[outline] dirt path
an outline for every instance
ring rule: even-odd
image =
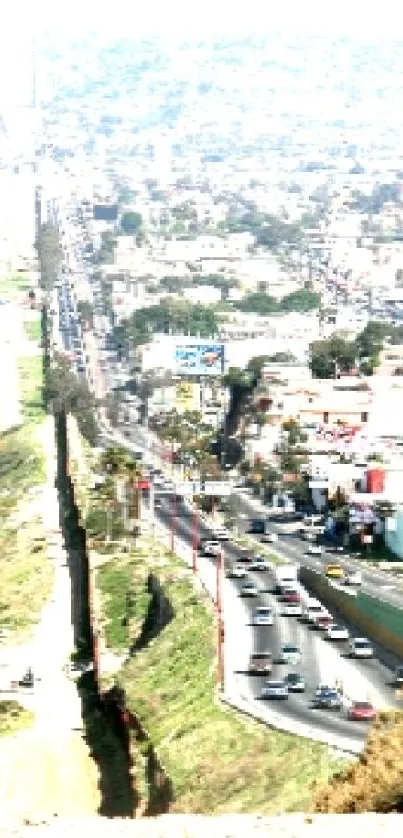
[[[0,740],[0,817],[2,821],[58,814],[96,814],[99,805],[98,772],[80,732],[82,727],[81,704],[74,684],[65,674],[64,667],[74,647],[71,619],[71,596],[70,579],[58,524],[57,496],[54,487],[55,465],[53,443],[53,426],[50,419],[41,434],[41,440],[46,452],[48,467],[48,481],[42,497],[42,519],[50,541],[49,559],[54,564],[55,572],[54,589],[49,603],[44,607],[40,621],[30,642],[23,647],[27,665],[31,665],[39,679],[32,695],[27,695],[22,702],[35,713],[35,725],[30,729]]]

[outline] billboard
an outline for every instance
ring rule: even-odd
[[[105,221],[116,222],[118,218],[118,204],[94,204],[93,209],[93,219],[96,221]]]
[[[224,351],[224,345],[215,343],[210,344],[198,341],[185,344],[177,345],[174,350],[174,367],[175,373],[179,375],[214,376],[222,375],[224,371],[224,364],[225,360]]]
[[[193,411],[200,408],[200,384],[182,380],[176,385],[175,404],[177,411]]]

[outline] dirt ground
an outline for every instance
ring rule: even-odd
[[[81,705],[75,685],[66,675],[65,666],[74,647],[71,619],[71,593],[70,580],[58,522],[57,494],[54,487],[55,467],[55,455],[53,443],[53,422],[48,418],[41,433],[41,441],[46,452],[48,480],[41,495],[41,515],[49,543],[49,560],[53,563],[55,572],[53,592],[30,641],[19,649],[20,660],[33,667],[37,680],[33,694],[22,697],[20,702],[35,713],[34,727],[0,739],[0,825],[11,819],[20,821],[57,815],[96,815],[99,805],[98,770],[90,755],[81,733],[82,724]]]

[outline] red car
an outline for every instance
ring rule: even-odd
[[[291,603],[299,603],[301,599],[300,594],[296,591],[295,590],[290,588],[287,588],[283,590],[282,595],[284,601]]]
[[[348,718],[353,721],[370,721],[376,718],[376,710],[370,702],[359,702],[357,701],[352,704],[348,711]]]
[[[333,623],[333,619],[330,615],[326,614],[319,614],[316,619],[315,622],[316,627],[321,630],[325,630]]]

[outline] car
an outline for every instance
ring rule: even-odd
[[[346,627],[336,623],[332,622],[326,627],[325,632],[325,637],[327,640],[342,641],[349,641],[349,633]]]
[[[246,551],[241,553],[238,559],[238,561],[244,564],[250,565],[253,561],[253,555]]]
[[[359,658],[372,658],[374,655],[374,650],[371,642],[367,638],[361,637],[355,637],[350,639],[349,644],[349,653],[350,657]]]
[[[279,612],[280,616],[292,616],[301,617],[302,613],[302,608],[300,603],[296,603],[287,601],[283,601],[281,597],[279,607]]]
[[[399,687],[403,686],[403,665],[399,665],[395,668],[394,675],[394,685],[398,687]]]
[[[219,542],[210,540],[212,541],[207,541],[203,542],[201,549],[202,555],[206,557],[218,557],[221,551],[221,546]]]
[[[282,600],[293,603],[301,603],[301,597],[300,592],[295,589],[290,587],[286,587],[282,589],[281,596]]]
[[[373,721],[376,717],[376,710],[370,702],[364,701],[354,701],[349,708],[347,715],[349,720],[354,721]]]
[[[327,548],[327,552],[330,553],[336,553],[341,554],[339,553],[344,553],[344,546],[339,544],[337,545],[333,545]]]
[[[326,709],[340,711],[342,706],[342,703],[340,695],[336,689],[324,686],[317,689],[311,703],[314,709]]]
[[[357,570],[349,571],[345,574],[344,582],[345,585],[360,586],[362,583],[362,576],[361,572]]]
[[[272,626],[274,623],[274,616],[273,609],[268,606],[260,606],[254,610],[252,621],[253,625],[257,626],[259,625],[268,626]]]
[[[266,520],[263,518],[256,518],[252,519],[248,522],[248,526],[247,533],[254,535],[264,535],[266,531]]]
[[[246,574],[246,571],[245,566],[237,562],[234,562],[230,571],[229,574],[232,578],[237,578],[241,579],[245,578]]]
[[[262,699],[279,699],[284,700],[288,699],[289,693],[288,686],[284,680],[275,680],[267,679],[261,689],[261,695],[260,693]]]
[[[307,549],[307,554],[314,556],[321,556],[322,552],[322,549],[320,545],[314,544],[310,544]]]
[[[323,631],[327,629],[330,624],[332,624],[333,620],[332,616],[328,612],[324,611],[316,615],[314,622],[314,627],[318,629]]]
[[[264,651],[262,652],[256,652],[251,654],[249,658],[248,670],[249,674],[266,674],[271,673],[273,664],[271,651]]]
[[[305,621],[311,624],[315,623],[317,617],[325,612],[326,614],[326,610],[319,601],[314,598],[309,598],[305,603],[302,609],[302,616]]]
[[[268,570],[270,566],[266,559],[260,556],[255,556],[250,565],[250,570],[255,572],[264,571]]]
[[[278,534],[274,532],[266,532],[268,533],[264,533],[261,537],[261,542],[264,543],[274,543],[278,541]]]
[[[258,589],[256,585],[253,581],[248,580],[243,583],[240,590],[240,596],[245,597],[256,597],[258,594]]]
[[[230,537],[228,530],[225,527],[221,526],[223,527],[218,527],[213,529],[212,532],[212,537],[214,540],[223,541],[229,541]]]
[[[327,578],[334,579],[341,579],[344,577],[344,573],[343,569],[341,565],[336,563],[330,563],[325,566],[325,574]]]
[[[284,679],[287,685],[289,692],[300,693],[305,692],[306,686],[305,679],[300,673],[292,672],[286,675]]]
[[[301,652],[299,647],[295,645],[291,644],[285,644],[281,647],[278,659],[278,663],[284,664],[297,665],[301,662]]]

